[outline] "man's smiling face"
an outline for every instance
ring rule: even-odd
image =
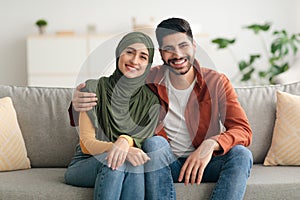
[[[183,75],[187,73],[189,71],[193,64],[195,55],[195,45],[185,33],[179,33],[176,33],[165,36],[162,41],[162,45],[160,50],[161,56],[163,60],[166,65],[170,66],[170,67],[174,73]]]

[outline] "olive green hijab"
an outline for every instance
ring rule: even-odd
[[[154,46],[150,37],[140,32],[133,32],[124,36],[119,43],[116,49],[116,69],[110,77],[102,77],[97,80],[88,80],[86,86],[87,91],[94,92],[97,94],[98,99],[97,106],[95,106],[93,110],[87,112],[96,130],[102,128],[101,132],[106,136],[106,140],[113,142],[117,140],[119,136],[124,134],[133,137],[136,147],[141,147],[142,142],[147,138],[153,135],[157,124],[159,109],[159,102],[157,97],[145,84],[146,77],[150,70],[154,54]],[[149,55],[148,59],[149,61],[146,69],[143,75],[135,78],[128,78],[122,74],[118,67],[118,60],[121,52],[133,43],[143,43],[147,47]]]

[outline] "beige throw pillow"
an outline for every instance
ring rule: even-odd
[[[264,165],[300,165],[300,96],[293,95],[285,92],[277,91],[277,104],[276,119],[273,134],[272,143],[267,155],[264,161]]]
[[[18,124],[16,113],[12,101],[10,97],[0,98],[0,171],[9,171],[13,170],[26,169],[30,168],[30,161],[28,157],[27,158],[27,153],[25,145],[21,131]]]

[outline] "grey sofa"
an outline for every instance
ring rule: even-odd
[[[0,98],[6,96],[12,97],[19,123],[25,142],[28,154],[31,161],[32,169],[7,172],[0,172],[0,200],[31,199],[63,199],[61,200],[93,199],[93,189],[69,186],[64,183],[64,175],[67,166],[73,155],[75,146],[78,141],[78,137],[77,130],[69,125],[69,119],[67,110],[70,102],[73,90],[65,88],[44,88],[30,87],[0,86]],[[292,199],[300,199],[300,167],[284,166],[280,166],[266,167],[262,165],[265,156],[271,143],[272,133],[275,120],[275,90],[285,91],[294,94],[300,95],[300,82],[291,84],[283,85],[236,88],[241,104],[245,110],[251,124],[253,131],[253,144],[249,147],[253,154],[255,163],[249,179],[245,196],[246,200],[279,199]],[[186,199],[208,199],[214,183],[203,183],[199,186],[195,185],[184,186],[183,184],[176,184],[177,197],[181,200]]]

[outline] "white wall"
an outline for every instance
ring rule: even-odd
[[[119,33],[131,29],[131,17],[137,17],[138,22],[143,23],[148,22],[151,16],[157,22],[168,17],[177,16],[185,18],[191,23],[193,27],[202,26],[202,33],[207,33],[208,37],[203,39],[204,46],[219,70],[225,73],[229,76],[232,76],[236,70],[233,60],[228,56],[228,52],[220,51],[215,51],[215,47],[209,44],[211,38],[222,36],[233,37],[238,36],[241,47],[237,51],[239,56],[245,56],[250,49],[257,48],[257,44],[247,31],[241,29],[242,25],[247,25],[253,23],[262,23],[266,21],[272,21],[275,27],[287,29],[290,32],[300,32],[300,16],[299,12],[300,4],[297,0],[212,0],[174,0],[166,1],[154,0],[150,1],[132,0],[125,1],[113,0],[108,1],[100,0],[90,0],[86,1],[78,0],[0,0],[0,22],[1,26],[0,35],[0,84],[23,85],[27,85],[26,70],[26,36],[38,33],[34,24],[37,19],[44,18],[49,22],[47,29],[48,33],[52,33],[59,30],[73,30],[79,33],[84,33],[86,29],[86,25],[92,23],[97,25],[98,32],[113,33]]]
[[[296,4],[294,9],[295,13],[294,11],[295,15],[295,19],[299,19],[295,22],[297,23],[295,28],[296,29],[294,30],[299,32],[300,22],[300,14],[299,10],[300,6],[300,1],[296,1]]]

